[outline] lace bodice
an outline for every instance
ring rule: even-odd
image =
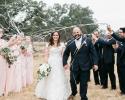
[[[51,47],[49,51],[49,56],[54,56],[52,57],[56,56],[59,56],[59,58],[62,54],[62,47]]]

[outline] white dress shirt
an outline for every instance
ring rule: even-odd
[[[81,44],[82,40],[82,35],[79,40],[75,39],[75,43],[77,48],[80,49]]]

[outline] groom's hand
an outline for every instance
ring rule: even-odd
[[[69,69],[69,65],[67,63],[65,66],[64,64],[64,69],[67,70]]]
[[[93,68],[95,72],[96,71],[98,70],[98,66],[96,65],[95,64]]]

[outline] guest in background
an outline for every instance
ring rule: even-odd
[[[125,95],[125,28],[120,28],[119,35],[119,36],[115,34],[110,26],[106,29],[108,29],[110,35],[112,35],[118,42],[119,40],[119,42],[116,47],[117,55],[117,69],[118,73],[119,83],[122,96],[123,95]]]
[[[92,41],[96,50],[98,58],[99,58],[98,63],[98,67],[99,67],[97,71],[93,71],[94,77],[95,85],[102,85],[103,83],[103,74],[102,65],[103,67],[102,58],[102,45],[98,42],[96,42],[92,37]],[[99,32],[97,31],[96,30],[93,34],[98,38],[99,38]]]
[[[93,34],[93,38],[97,41],[95,42],[98,42],[103,45],[103,53],[102,57],[103,63],[103,87],[101,88],[105,89],[108,88],[108,74],[111,82],[111,89],[116,89],[116,78],[114,72],[114,62],[115,64],[114,59],[115,59],[114,56],[114,50],[113,45],[117,43],[116,42],[114,38],[112,38],[112,36],[108,34],[106,34],[106,39],[105,40],[98,38]]]

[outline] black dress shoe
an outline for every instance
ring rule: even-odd
[[[109,87],[105,86],[102,86],[102,89],[107,89]]]
[[[95,83],[95,85],[100,85],[100,83]]]
[[[120,92],[121,95],[125,95],[125,93],[124,92]]]
[[[111,90],[116,90],[116,87],[112,87]]]

